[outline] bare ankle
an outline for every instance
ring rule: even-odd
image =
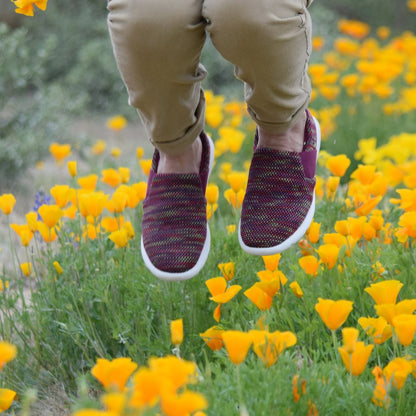
[[[160,157],[158,167],[158,173],[198,173],[199,171],[202,155],[202,145],[201,141],[199,137],[178,155],[170,155],[161,151],[160,152]]]
[[[272,134],[266,131],[260,127],[258,127],[259,138],[258,147],[264,147],[271,148],[275,150],[283,151],[296,152],[300,152],[303,150],[304,142],[304,137],[306,118],[306,113],[298,120],[298,122],[287,131],[281,134]]]

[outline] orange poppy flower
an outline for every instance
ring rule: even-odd
[[[123,116],[121,115],[117,115],[108,119],[106,123],[106,126],[110,129],[117,132],[122,130],[126,127],[127,123],[127,119]]]
[[[61,162],[67,157],[71,154],[71,146],[68,144],[64,144],[52,143],[49,148],[49,150],[56,162],[60,163]]]
[[[11,361],[16,357],[17,353],[17,347],[14,345],[8,342],[4,341],[0,341],[0,371],[4,366],[4,365]]]
[[[217,303],[222,304],[229,302],[242,288],[240,285],[232,285],[227,288],[227,280],[223,277],[217,277],[207,280],[205,283],[212,296],[209,299]]]
[[[266,270],[273,272],[277,270],[278,268],[281,257],[281,255],[279,252],[278,254],[263,256],[262,257]]]
[[[27,262],[20,264],[20,267],[23,274],[27,277],[32,273],[32,264],[30,262]]]
[[[10,224],[10,226],[16,233],[19,237],[20,237],[22,246],[27,247],[32,239],[34,235],[32,231],[30,226],[26,224],[21,225],[17,224]]]
[[[13,194],[3,194],[1,195],[0,196],[0,208],[5,215],[9,215],[12,213],[16,200]]]
[[[87,176],[78,178],[77,182],[81,188],[85,190],[94,191],[96,188],[98,177],[98,175],[94,174],[92,174]]]
[[[101,181],[114,188],[121,184],[122,179],[120,174],[118,170],[111,168],[107,169],[103,169],[101,172],[102,176]]]
[[[2,412],[10,408],[15,398],[17,393],[15,391],[8,389],[4,388],[0,388],[0,412]]]
[[[170,327],[171,341],[173,345],[177,346],[183,343],[183,319],[181,318],[177,319],[170,322]]]
[[[323,244],[318,248],[317,252],[319,256],[322,263],[329,269],[330,269],[334,268],[337,262],[339,254],[339,250],[340,250],[338,246],[334,244]]]
[[[244,292],[244,295],[248,298],[261,310],[268,310],[271,308],[272,300],[273,298],[263,290],[255,284],[253,286],[248,289]]]
[[[312,276],[317,276],[319,268],[321,262],[316,257],[311,255],[306,255],[308,256],[304,256],[299,259],[299,264],[306,274],[308,274]]]
[[[52,228],[56,226],[56,225],[63,215],[63,212],[61,208],[57,205],[52,205],[44,204],[39,207],[38,212],[42,219],[45,224],[50,228]]]
[[[225,331],[220,327],[218,326],[214,326],[204,331],[206,332],[198,334],[202,337],[202,338],[208,347],[214,351],[219,350],[223,347],[222,333]]]
[[[413,371],[412,365],[407,359],[403,358],[395,358],[387,364],[387,366],[383,370],[383,374],[386,378],[388,382],[392,382],[393,386],[400,390],[403,386],[408,376]]]
[[[364,370],[366,366],[371,353],[375,345],[367,345],[360,341],[355,343],[354,351],[350,352],[346,347],[339,347],[338,350],[341,356],[343,362],[345,366],[350,373],[355,376],[360,375]]]
[[[376,283],[372,284],[368,287],[364,289],[373,299],[377,304],[395,304],[399,293],[404,284],[397,280],[386,280]]]
[[[301,298],[302,298],[304,294],[298,282],[297,281],[293,281],[289,286],[292,290],[296,297]]]
[[[235,272],[235,263],[233,262],[230,262],[226,263],[222,263],[218,264],[218,267],[222,273],[225,279],[228,281],[232,280],[234,276]]]
[[[224,331],[222,335],[223,341],[229,357],[232,362],[237,365],[241,364],[245,359],[249,349],[252,343],[252,337],[250,333],[234,330],[227,330],[229,331]]]
[[[128,380],[137,367],[136,363],[132,362],[131,358],[121,357],[110,361],[103,358],[98,358],[96,363],[91,372],[94,377],[102,384],[105,389],[109,389],[113,388],[119,391],[123,391]]]
[[[359,324],[367,334],[368,336],[372,338],[374,343],[380,345],[392,336],[392,330],[391,326],[387,321],[387,320],[382,317],[375,318],[367,317],[369,318],[362,317],[357,320]]]
[[[410,314],[400,314],[392,318],[392,322],[395,332],[397,335],[400,343],[405,346],[409,346],[413,341],[415,335],[416,329],[416,315]]]
[[[334,331],[340,327],[345,322],[353,308],[353,302],[346,300],[340,300],[334,301],[334,300],[318,298],[318,302],[315,306],[315,310],[316,310],[327,327],[332,331]]]
[[[67,164],[68,171],[71,177],[75,177],[77,174],[77,162],[75,161],[68,161]]]

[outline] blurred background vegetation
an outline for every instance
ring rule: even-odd
[[[54,141],[62,142],[71,140],[70,120],[74,117],[93,117],[98,114],[105,115],[122,114],[129,119],[137,119],[136,112],[127,104],[127,95],[116,67],[111,48],[106,23],[106,2],[102,0],[50,0],[46,13],[38,11],[34,17],[19,16],[14,11],[14,4],[9,0],[0,0],[0,193],[4,187],[14,183],[27,167],[32,166],[46,154],[49,144]],[[365,21],[374,29],[383,25],[390,26],[393,34],[414,28],[414,14],[408,12],[405,0],[391,0],[383,2],[376,0],[351,0],[344,2],[329,0],[315,0],[310,9],[314,23],[314,35],[322,36],[330,42],[337,34],[337,22],[340,17]],[[204,87],[232,99],[242,99],[242,87],[233,75],[233,66],[221,58],[208,40],[201,59],[210,74],[204,82]]]

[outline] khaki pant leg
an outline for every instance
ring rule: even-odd
[[[307,72],[309,57],[311,50],[311,21],[307,6],[312,2],[305,0],[204,0],[203,13],[208,22],[207,29],[215,46],[223,57],[235,65],[236,76],[244,82],[246,100],[251,117],[265,130],[274,134],[282,133],[294,125],[310,101],[311,87]]]
[[[137,109],[143,122],[150,140],[156,148],[170,154],[178,154],[200,134],[204,125],[205,105],[200,83],[206,77],[206,72],[199,62],[201,52],[205,39],[205,22],[201,15],[203,0],[110,0],[108,4],[108,24],[116,62],[128,92],[130,104]]]

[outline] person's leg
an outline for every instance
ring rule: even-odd
[[[282,251],[298,240],[307,229],[314,213],[314,194],[316,157],[319,139],[319,127],[306,109],[310,99],[311,88],[307,70],[311,47],[311,20],[307,8],[309,2],[305,0],[236,0],[205,0],[203,14],[208,22],[207,28],[215,46],[225,58],[235,65],[236,76],[244,82],[245,94],[249,113],[258,126],[256,134],[255,149],[250,170],[247,190],[242,209],[239,237],[242,248],[252,254],[265,255]]]
[[[130,104],[137,109],[144,124],[149,139],[156,148],[169,155],[181,155],[194,141],[203,130],[205,101],[200,83],[206,76],[206,71],[199,62],[201,51],[205,41],[205,22],[201,15],[202,0],[113,0],[108,3],[108,25],[116,62],[128,92]]]
[[[139,111],[150,140],[156,148],[149,177],[147,194],[143,204],[142,236],[141,249],[144,263],[155,276],[167,280],[181,280],[189,278],[199,272],[208,257],[210,238],[206,215],[205,189],[213,161],[213,146],[211,141],[203,132],[205,103],[200,83],[207,74],[199,62],[200,55],[205,39],[205,21],[201,15],[203,0],[110,0],[108,5],[109,11],[108,23],[116,61],[129,95],[129,103]]]
[[[283,134],[302,117],[310,99],[311,88],[307,68],[311,47],[311,19],[306,7],[308,0],[204,0],[203,14],[208,21],[207,29],[216,48],[225,58],[235,65],[236,76],[244,82],[245,96],[250,114],[260,128],[270,134]]]

